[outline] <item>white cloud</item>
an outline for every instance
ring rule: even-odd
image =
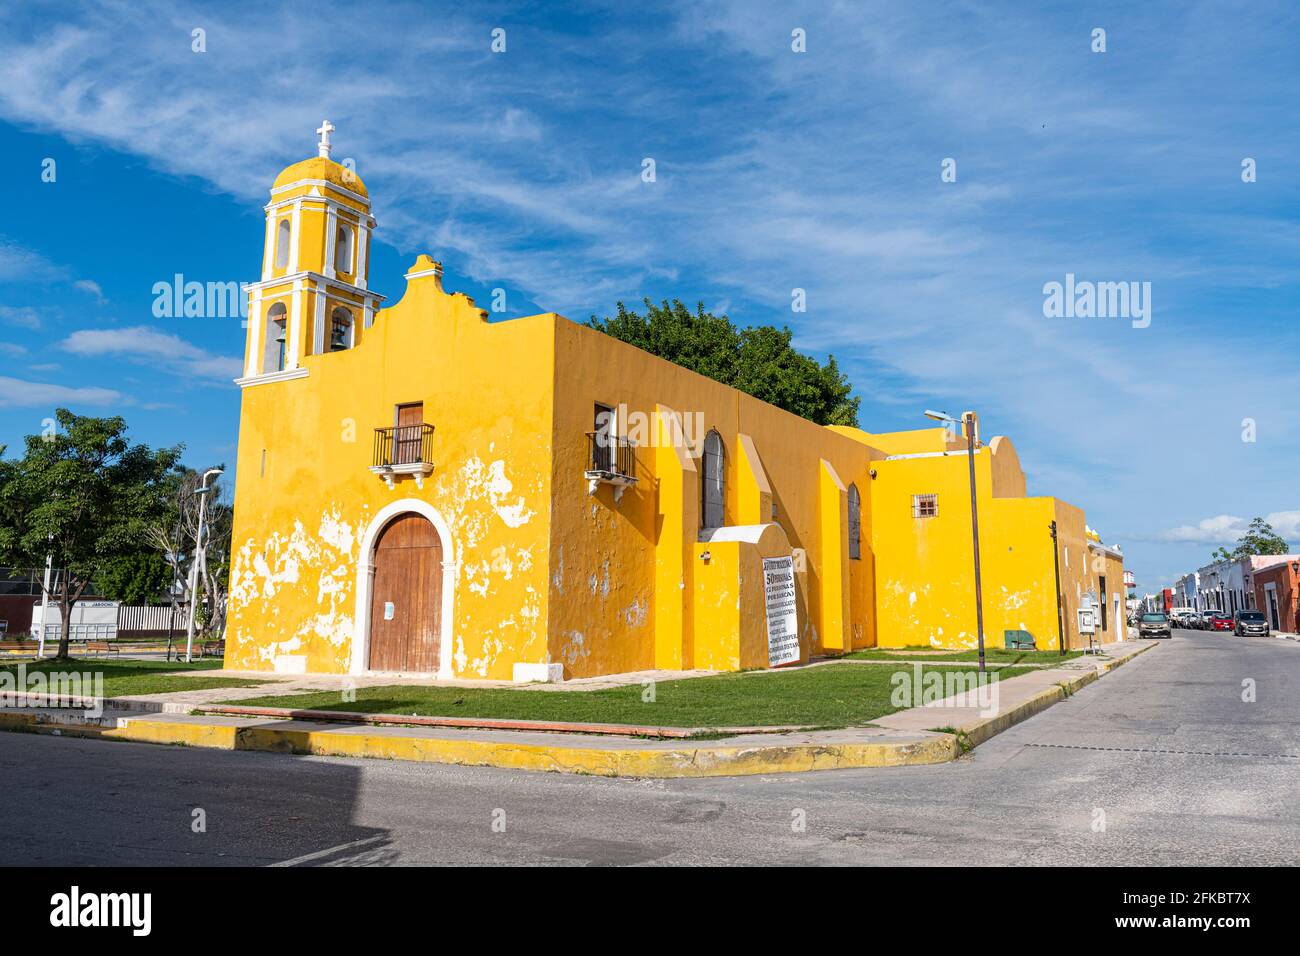
[[[179,374],[226,384],[241,373],[242,364],[238,358],[213,354],[177,336],[144,326],[135,326],[119,329],[91,329],[74,331],[61,345],[64,350],[77,355],[90,357],[114,355]]]
[[[0,235],[0,282],[39,280],[55,278],[63,274],[63,270],[35,251],[19,245]],[[3,41],[0,41],[0,51],[3,51]],[[0,93],[0,102],[4,94]]]
[[[40,316],[34,307],[15,307],[0,305],[0,322],[23,328],[32,329],[39,328],[42,324]]]
[[[1276,344],[1276,325],[1209,314],[1209,302],[1251,301],[1294,282],[1295,229],[1283,216],[1211,191],[1234,179],[1222,143],[1267,141],[1278,156],[1297,152],[1288,112],[1294,75],[1270,10],[1221,21],[1209,8],[1142,11],[1120,61],[1093,55],[1070,17],[963,4],[939,21],[914,5],[826,4],[805,13],[810,53],[792,55],[786,5],[748,0],[680,2],[672,15],[570,36],[533,22],[500,58],[488,54],[480,17],[449,11],[434,30],[411,28],[409,10],[368,9],[366,42],[360,49],[332,15],[305,19],[274,5],[243,7],[236,16],[197,18],[192,5],[140,2],[8,25],[0,11],[0,117],[140,155],[167,172],[198,176],[254,205],[282,166],[312,154],[313,131],[325,114],[338,126],[335,156],[354,158],[375,199],[382,239],[405,252],[431,251],[455,270],[580,319],[647,294],[726,303],[735,321],[789,321],[801,347],[832,352],[872,403],[901,410],[931,405],[979,408],[989,431],[1013,436],[1038,493],[1053,493],[1084,507],[1107,540],[1135,539],[1156,501],[1181,515],[1285,505],[1284,489],[1248,479],[1295,472],[1300,425],[1276,398],[1300,391],[1300,370]],[[1070,271],[1084,278],[1152,280],[1156,307],[1152,328],[1041,318],[1041,285]],[[174,370],[228,363],[213,379],[237,374],[237,364],[142,326],[135,351],[80,332],[79,347],[159,362]],[[1217,516],[1145,549],[1176,556],[1175,543],[1218,540]],[[41,267],[40,258],[0,242],[0,279]],[[198,57],[175,39],[207,19],[209,53]],[[1260,440],[1245,453],[1236,434],[1244,417],[1258,419]],[[939,186],[939,160],[958,159],[958,183]],[[808,290],[809,313],[789,314],[793,286]],[[659,182],[638,181],[644,155],[657,157]],[[650,84],[643,69],[611,69],[615,61],[664,67]],[[1195,431],[1195,440],[1153,441],[1153,432]],[[1227,78],[1205,93],[1203,75]]]
[[[1156,536],[1158,540],[1183,543],[1224,544],[1235,544],[1246,531],[1252,519],[1224,514],[1201,520],[1194,525],[1182,525],[1165,531]],[[1279,536],[1288,541],[1300,541],[1300,510],[1270,512],[1263,518]]]
[[[76,387],[28,381],[0,375],[0,407],[43,407],[88,405],[101,406],[125,403],[126,399],[122,394],[112,389],[97,387]]]
[[[107,301],[99,284],[92,280],[86,279],[78,280],[73,283],[74,287],[79,290],[88,293],[96,299],[97,304],[104,305]]]

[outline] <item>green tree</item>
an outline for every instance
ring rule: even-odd
[[[1212,558],[1217,561],[1228,561],[1256,555],[1280,555],[1288,553],[1287,541],[1277,534],[1270,524],[1260,517],[1256,517],[1238,540],[1237,544],[1231,552],[1222,546],[1212,553]]]
[[[93,582],[94,591],[100,596],[130,605],[146,604],[157,599],[166,593],[172,580],[172,570],[159,554],[151,550],[120,555],[107,561],[103,568],[94,575]]]
[[[127,440],[125,422],[121,417],[101,418],[83,417],[61,408],[54,413],[58,428],[49,434],[26,436],[24,457],[12,461],[0,459],[0,562],[20,566],[43,567],[48,553],[61,573],[47,597],[57,603],[61,618],[58,659],[68,658],[70,614],[97,575],[108,573],[115,563],[141,553],[148,523],[163,509],[182,447],[154,450]]]
[[[619,301],[616,316],[599,319],[593,315],[587,325],[665,359],[820,424],[857,425],[860,398],[851,396],[852,386],[830,355],[825,365],[793,348],[791,329],[765,326],[738,329],[728,317],[705,312],[701,302],[693,313],[679,299],[656,305],[646,298],[644,315],[629,310]]]

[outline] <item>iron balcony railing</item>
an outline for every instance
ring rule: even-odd
[[[373,467],[388,467],[418,464],[432,464],[432,438],[435,426],[427,424],[375,428],[373,459]]]
[[[610,435],[603,431],[587,432],[588,446],[588,471],[606,476],[635,480],[635,469],[634,444],[626,437]]]

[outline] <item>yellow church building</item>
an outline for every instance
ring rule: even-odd
[[[291,673],[408,674],[452,679],[559,680],[641,670],[764,668],[874,646],[973,647],[977,638],[966,438],[942,428],[883,434],[818,425],[553,313],[492,323],[466,294],[443,290],[441,264],[422,254],[405,275],[406,290],[393,305],[367,287],[373,219],[367,189],[354,172],[331,160],[327,121],[317,156],[285,168],[270,189],[261,280],[250,285],[235,496],[226,667]],[[1122,554],[1087,528],[1082,510],[1051,497],[1025,497],[1025,477],[1009,439],[997,436],[975,451],[986,642],[1001,647],[1011,634],[1053,649],[1063,633],[1067,646],[1122,639]]]

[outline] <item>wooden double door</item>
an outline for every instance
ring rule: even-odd
[[[375,547],[368,660],[370,670],[433,673],[439,669],[440,656],[443,552],[440,540],[432,524],[420,514],[403,514],[393,519],[381,532]]]

